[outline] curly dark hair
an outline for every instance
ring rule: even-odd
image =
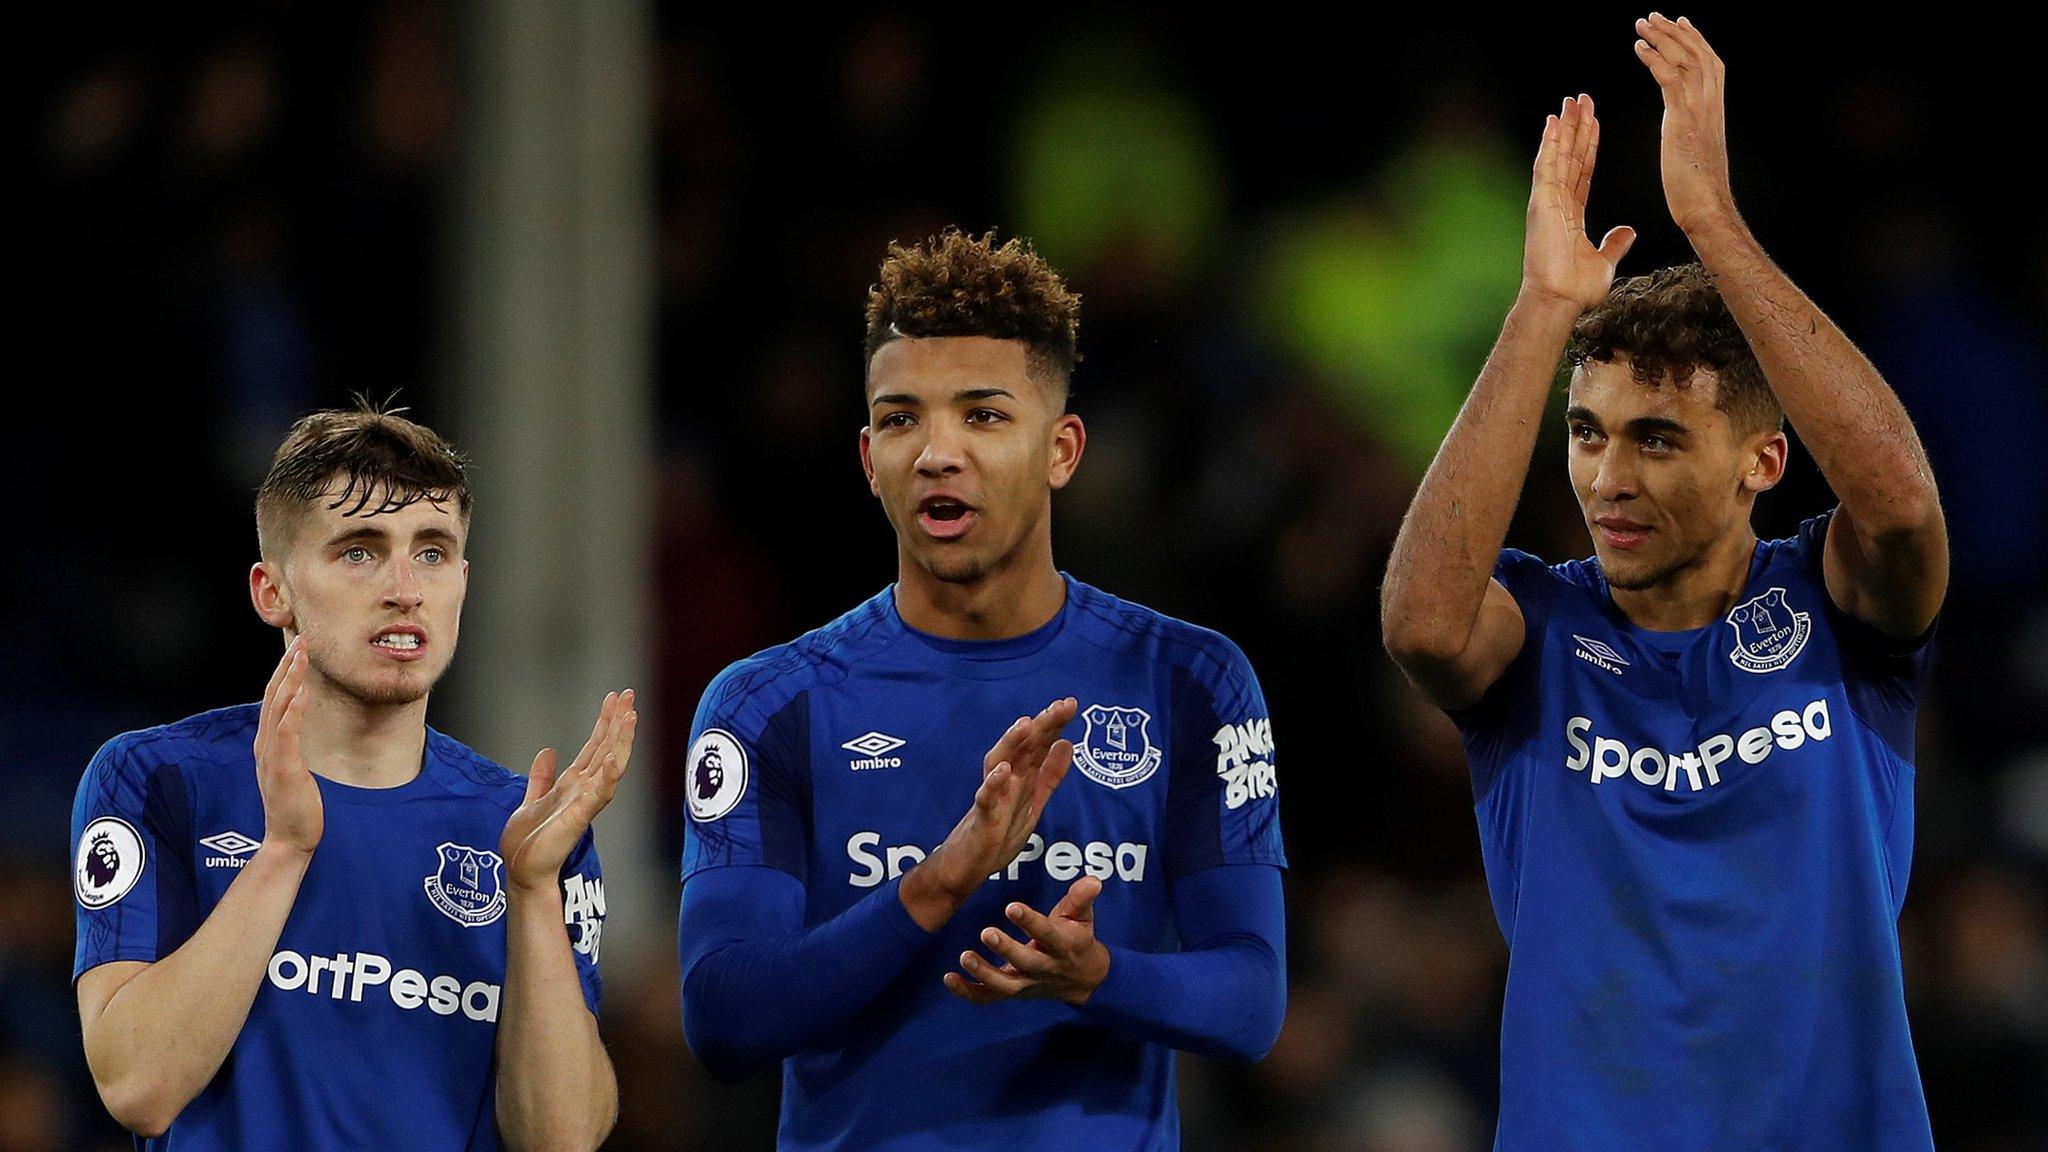
[[[1603,302],[1579,317],[1565,355],[1572,366],[1579,367],[1587,361],[1610,362],[1618,355],[1628,356],[1636,382],[1656,387],[1668,375],[1673,383],[1684,385],[1701,366],[1717,373],[1715,404],[1745,433],[1782,428],[1784,415],[1748,342],[1725,305],[1710,273],[1697,261],[1617,281]]]
[[[438,503],[453,500],[465,524],[472,510],[464,457],[437,433],[403,416],[404,408],[379,408],[359,395],[356,408],[320,410],[297,419],[277,451],[257,494],[256,511],[260,551],[265,559],[281,559],[288,550],[297,517],[314,501],[325,498],[329,509],[347,507],[346,515],[391,513],[424,499]]]
[[[1014,237],[998,245],[994,229],[975,238],[952,226],[921,244],[908,246],[892,242],[867,299],[864,361],[870,362],[881,346],[897,338],[976,335],[1025,341],[1033,367],[1065,390],[1080,356],[1076,350],[1080,298],[1025,240]]]

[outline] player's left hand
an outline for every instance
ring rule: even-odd
[[[508,820],[498,848],[512,889],[556,891],[561,867],[595,817],[612,799],[630,756],[637,719],[632,690],[606,694],[593,733],[567,771],[557,773],[557,753],[551,748],[542,749],[533,762],[523,802]]]
[[[1102,881],[1089,875],[1077,880],[1048,916],[1042,915],[1019,901],[1007,905],[1006,916],[1032,938],[1024,943],[996,926],[983,930],[981,942],[1006,961],[999,969],[975,951],[964,952],[959,960],[966,974],[947,972],[942,979],[949,990],[970,1003],[989,1004],[1008,999],[1056,999],[1077,1005],[1085,1002],[1107,976],[1111,962],[1109,951],[1096,937],[1093,904],[1102,889]]]
[[[1688,234],[1735,216],[1727,150],[1723,63],[1687,17],[1672,20],[1656,13],[1635,22],[1635,53],[1657,80],[1664,101],[1660,155],[1663,187],[1673,220]]]

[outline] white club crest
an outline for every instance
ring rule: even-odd
[[[1729,654],[1731,661],[1744,671],[1759,674],[1773,672],[1785,667],[1798,655],[1809,637],[1811,628],[1810,614],[1791,609],[1785,587],[1773,588],[1736,606],[1725,619],[1737,634]]]
[[[1092,705],[1081,714],[1087,728],[1075,749],[1075,762],[1087,777],[1113,789],[1127,788],[1143,782],[1155,772],[1163,758],[1162,751],[1151,743],[1149,732],[1150,715],[1142,709],[1110,706]]]
[[[425,892],[435,907],[452,920],[466,927],[477,927],[493,923],[503,915],[507,902],[502,883],[502,858],[495,852],[444,841],[437,849],[437,869],[424,880]]]

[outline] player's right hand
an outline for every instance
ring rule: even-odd
[[[254,745],[257,779],[264,812],[264,842],[311,854],[324,832],[324,810],[318,787],[302,756],[300,738],[307,695],[305,641],[301,636],[292,641],[268,683],[262,703]]]
[[[1585,213],[1597,152],[1599,127],[1589,95],[1565,100],[1561,115],[1549,115],[1535,164],[1526,221],[1523,291],[1566,302],[1583,311],[1600,303],[1609,291],[1618,263],[1635,239],[1634,229],[1622,225],[1609,230],[1596,249],[1586,233]]]
[[[1072,696],[1051,703],[1034,717],[1020,717],[985,755],[982,781],[972,805],[941,846],[912,872],[930,870],[925,878],[960,903],[991,874],[1007,866],[1022,849],[1035,827],[1048,799],[1066,775],[1073,759],[1074,745],[1058,734],[1077,715],[1078,703]]]

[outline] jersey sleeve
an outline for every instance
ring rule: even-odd
[[[602,989],[602,977],[598,966],[601,941],[606,915],[606,904],[601,862],[595,844],[594,829],[587,829],[560,871],[563,895],[564,921],[586,1002],[593,1015],[598,1012]]]
[[[1165,853],[1168,879],[1226,864],[1267,864],[1285,868],[1286,861],[1279,818],[1274,742],[1266,701],[1249,662],[1235,644],[1217,635],[1215,650],[1173,671],[1174,726],[1170,754]]]
[[[1524,636],[1520,650],[1495,682],[1473,704],[1448,712],[1466,744],[1475,798],[1489,793],[1499,769],[1530,734],[1538,716],[1538,675],[1550,619],[1561,577],[1538,557],[1517,549],[1505,548],[1498,558],[1493,577],[1509,592],[1523,618]]]
[[[805,880],[809,854],[809,746],[808,693],[779,690],[775,679],[744,662],[723,672],[707,689],[694,721],[685,769],[686,819],[681,878],[685,881],[707,869],[736,866],[768,866]]]
[[[1938,618],[1919,637],[1895,638],[1837,608],[1826,589],[1823,557],[1829,527],[1838,508],[1803,521],[1793,542],[1821,593],[1841,657],[1845,687],[1859,716],[1883,738],[1889,748],[1908,764],[1914,761],[1914,729],[1918,698],[1928,671]]]
[[[191,804],[183,775],[174,764],[156,764],[137,754],[127,739],[118,737],[100,748],[85,772],[74,801],[71,829],[76,935],[73,979],[102,964],[125,960],[153,962],[174,951],[197,929],[199,917],[191,860]]]

